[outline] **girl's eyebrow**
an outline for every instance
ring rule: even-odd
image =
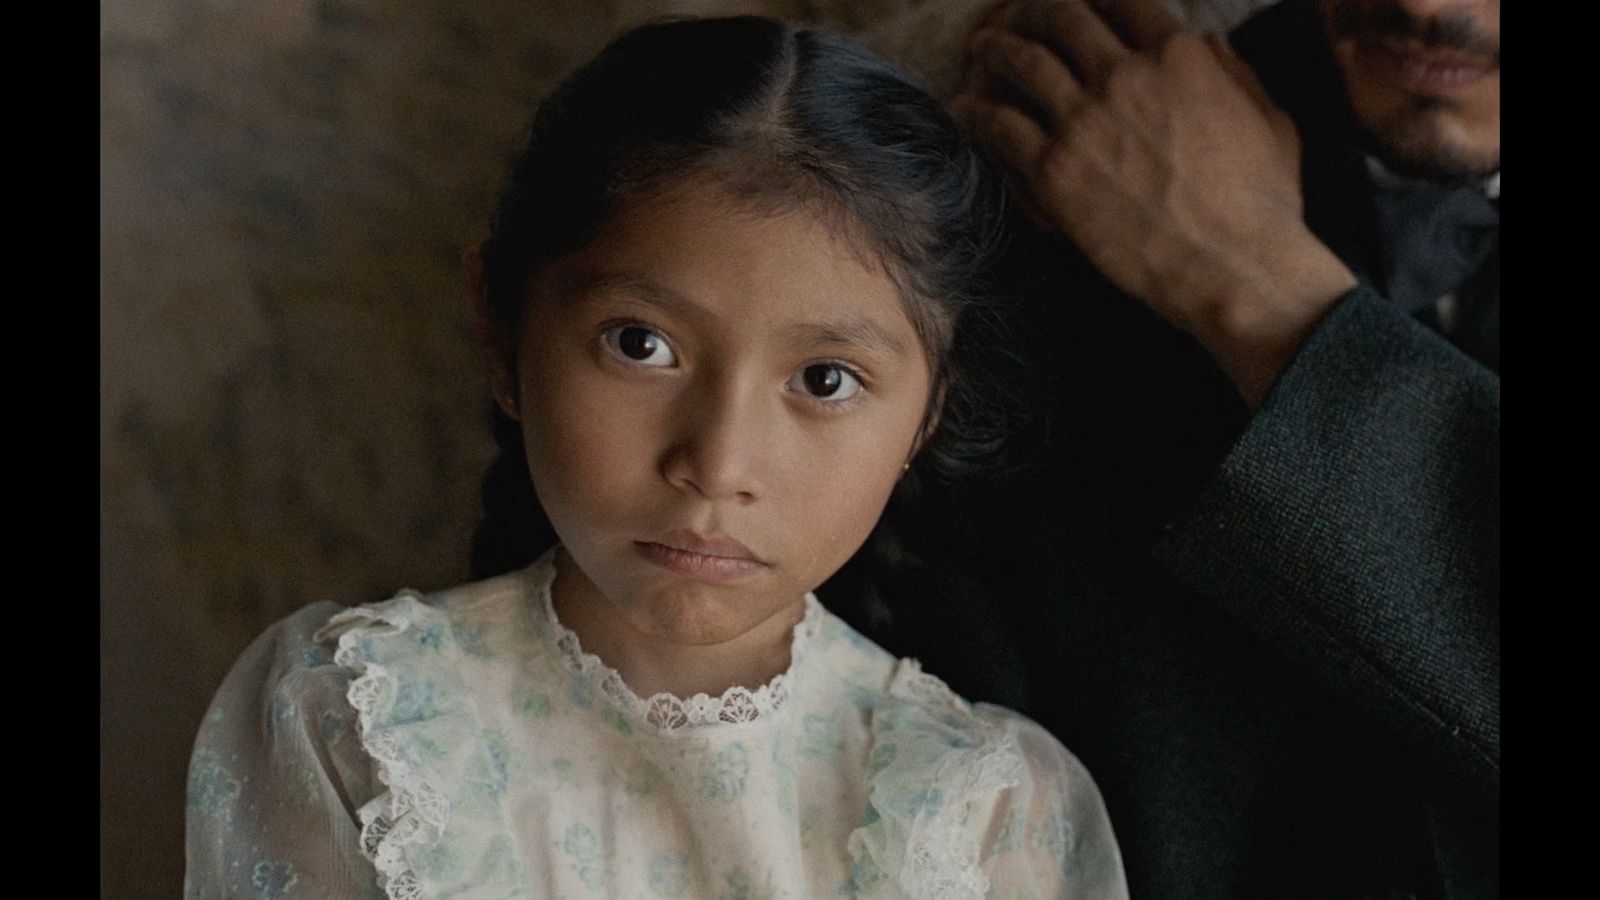
[[[808,346],[821,345],[836,345],[886,351],[893,354],[904,354],[906,350],[904,341],[884,327],[874,319],[866,316],[850,316],[832,321],[812,323],[799,323],[789,326],[788,330],[795,340]]]
[[[681,317],[705,320],[719,318],[714,311],[688,297],[654,281],[639,273],[631,271],[601,272],[591,270],[578,273],[568,278],[563,286],[565,293],[581,295],[598,292],[617,291],[628,293],[636,299]]]
[[[607,291],[622,291],[642,302],[683,318],[716,321],[722,317],[714,310],[637,272],[630,271],[600,272],[591,270],[573,275],[564,285],[566,292],[579,295]],[[806,346],[844,346],[902,354],[906,352],[905,342],[873,318],[865,315],[848,315],[830,321],[793,323],[785,328],[790,339]]]

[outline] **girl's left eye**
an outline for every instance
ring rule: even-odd
[[[859,377],[847,367],[832,363],[816,363],[804,367],[790,380],[789,389],[799,391],[814,399],[832,402],[839,402],[856,397],[864,387]]]
[[[614,355],[629,363],[652,367],[673,367],[677,362],[675,354],[666,338],[657,331],[639,324],[621,324],[605,329],[601,335],[606,346]]]

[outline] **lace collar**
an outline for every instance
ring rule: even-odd
[[[702,692],[685,698],[663,691],[642,699],[625,683],[620,674],[594,654],[583,651],[577,634],[560,622],[553,608],[551,589],[556,573],[554,560],[556,552],[553,548],[528,570],[534,602],[563,663],[572,673],[593,687],[631,718],[662,735],[676,735],[700,728],[753,722],[776,715],[786,705],[805,657],[823,621],[826,612],[813,593],[805,595],[806,610],[792,632],[789,668],[755,690],[735,684],[716,697]]]

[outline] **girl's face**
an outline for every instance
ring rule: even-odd
[[[770,215],[746,212],[714,180],[694,178],[627,207],[590,246],[545,268],[532,282],[517,349],[520,408],[531,474],[542,504],[576,567],[575,590],[595,589],[637,629],[676,643],[707,644],[731,640],[794,605],[847,561],[872,530],[919,438],[932,380],[922,346],[887,273],[806,209]]]

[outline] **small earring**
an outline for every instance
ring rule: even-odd
[[[902,470],[902,474],[909,472],[910,464],[908,461],[907,463],[903,465]]]

